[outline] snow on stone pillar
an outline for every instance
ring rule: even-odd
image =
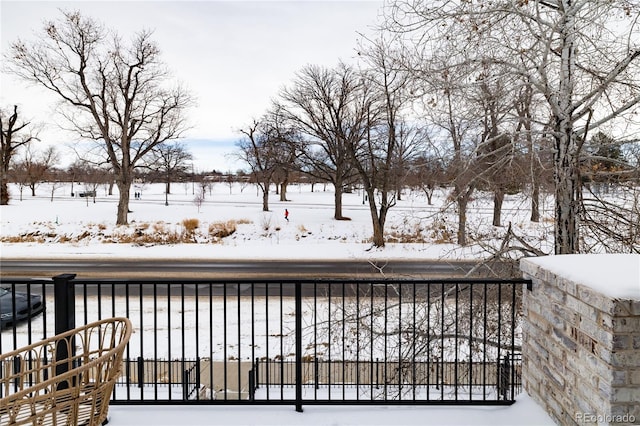
[[[525,321],[523,327],[523,378],[525,391],[560,424],[640,424],[640,255],[614,254],[596,255],[563,255],[523,259],[520,264],[524,277],[533,281],[532,291],[524,291],[523,310]]]

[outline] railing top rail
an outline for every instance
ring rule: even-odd
[[[8,277],[0,277],[0,288],[4,285],[17,284],[48,284],[53,283],[52,278],[26,278],[22,277],[18,278]]]
[[[422,285],[433,284],[475,284],[479,285],[486,284],[518,284],[529,285],[531,280],[520,278],[505,279],[495,278],[448,278],[426,279],[399,279],[395,278],[383,279],[369,279],[365,278],[351,279],[322,278],[284,279],[265,278],[239,279],[192,279],[164,278],[160,279],[152,278],[76,278],[72,280],[75,284],[123,284],[127,283],[142,284],[190,284],[194,285],[219,284],[297,284],[368,284],[379,285],[402,284],[418,284]],[[3,277],[0,284],[43,284],[53,283],[52,279],[30,279]]]

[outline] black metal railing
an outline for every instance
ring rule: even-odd
[[[123,372],[114,392],[113,403],[158,404],[294,404],[299,411],[306,404],[512,404],[521,389],[521,293],[528,280],[239,280],[235,281],[173,280],[80,280],[69,274],[46,280],[3,279],[2,286],[8,290],[14,305],[26,300],[28,315],[32,295],[40,296],[46,307],[45,313],[11,323],[1,331],[0,352],[9,351],[57,333],[62,328],[114,316],[127,316],[134,324],[134,333],[126,350]]]

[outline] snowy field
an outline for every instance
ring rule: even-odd
[[[102,258],[277,259],[474,259],[488,255],[479,245],[473,243],[463,249],[456,245],[457,215],[454,205],[447,202],[448,191],[437,189],[430,206],[424,193],[407,190],[389,213],[385,232],[388,243],[384,249],[371,249],[372,228],[368,204],[364,206],[362,193],[357,190],[343,195],[343,215],[349,217],[350,221],[337,221],[333,219],[334,188],[316,183],[313,193],[310,185],[289,185],[288,202],[280,202],[275,192],[270,195],[269,212],[262,212],[261,195],[253,185],[214,183],[207,190],[204,201],[199,207],[194,200],[199,189],[195,184],[172,184],[172,193],[168,196],[169,205],[165,206],[164,184],[135,185],[132,189],[128,226],[115,226],[117,194],[108,196],[104,187],[99,187],[96,199],[72,197],[70,185],[58,186],[54,192],[49,184],[42,184],[37,189],[36,197],[32,197],[25,187],[21,202],[18,187],[10,186],[12,199],[9,205],[0,207],[2,251],[2,258]],[[538,223],[529,222],[529,202],[523,195],[507,196],[504,204],[502,228],[492,226],[492,194],[478,192],[469,208],[467,229],[471,240],[488,241],[498,244],[510,222],[517,235],[526,236],[528,242],[546,252],[552,252],[553,230],[551,197],[542,203],[542,220]],[[213,235],[221,227],[228,227],[231,222],[236,231],[223,239]],[[185,238],[185,220],[197,219],[198,227]],[[84,191],[83,187],[76,183],[75,192]],[[289,210],[289,222],[284,217],[285,209]],[[141,193],[140,200],[133,197],[135,192]]]

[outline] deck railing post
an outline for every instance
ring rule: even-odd
[[[54,295],[55,335],[60,334],[75,329],[75,293],[73,281],[77,274],[62,274],[52,278],[54,283]],[[59,342],[56,346],[55,356],[56,360],[55,374],[60,375],[66,373],[72,367],[68,360],[75,355],[75,344],[74,339],[72,336],[69,341],[63,342]],[[68,382],[62,382],[58,385],[58,389],[65,389],[69,387]]]
[[[72,281],[76,276],[76,274],[63,274],[53,277],[54,286],[55,318],[55,334],[60,334],[75,328],[75,294],[74,285]]]
[[[301,283],[297,282],[295,285],[295,311],[296,315],[295,320],[295,327],[296,343],[295,341],[296,353],[295,358],[296,364],[295,368],[296,382],[295,390],[296,396],[296,412],[303,412],[302,405],[302,300]]]

